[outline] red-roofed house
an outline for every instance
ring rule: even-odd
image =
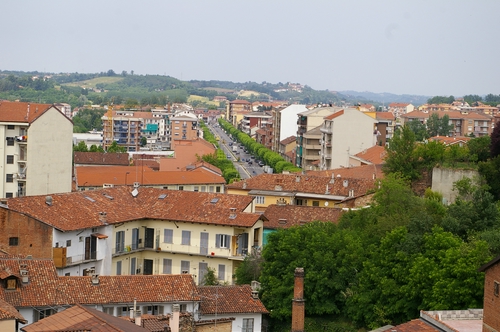
[[[0,141],[2,141],[2,159],[0,170],[0,197],[5,198],[43,194],[67,192],[71,192],[72,164],[72,139],[73,123],[53,105],[19,102],[1,101],[0,106]]]

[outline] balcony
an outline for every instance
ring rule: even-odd
[[[25,135],[21,136],[16,136],[15,138],[16,142],[20,143],[21,144],[26,144],[28,141],[28,137]]]

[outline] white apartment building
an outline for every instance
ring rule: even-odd
[[[1,101],[0,106],[0,140],[4,143],[0,144],[0,179],[0,196],[4,198],[32,195],[40,195],[54,193],[70,192],[72,183],[72,140],[73,125],[71,121],[53,105],[19,102]]]

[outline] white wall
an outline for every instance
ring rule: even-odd
[[[296,136],[298,127],[297,122],[297,114],[302,112],[307,111],[306,105],[291,105],[280,111],[281,115],[280,128],[280,134],[279,141],[280,141],[291,136]]]
[[[246,318],[254,318],[254,332],[260,332],[262,327],[262,314],[219,314],[217,315],[203,315],[200,319],[207,320],[225,318],[229,318],[233,317],[236,319],[232,323],[232,331],[242,331],[243,319]]]
[[[71,192],[72,184],[72,141],[73,124],[60,112],[56,108],[52,107],[30,125],[28,129],[28,156],[26,190],[26,195],[40,195],[52,193],[58,193]]]

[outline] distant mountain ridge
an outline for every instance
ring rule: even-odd
[[[368,101],[372,101],[387,105],[394,102],[401,103],[410,103],[417,106],[428,103],[426,102],[433,96],[410,95],[406,94],[400,95],[384,92],[385,93],[377,93],[365,91],[363,92],[354,91],[350,90],[344,91],[337,91],[340,93],[352,99],[360,98],[364,99]]]

